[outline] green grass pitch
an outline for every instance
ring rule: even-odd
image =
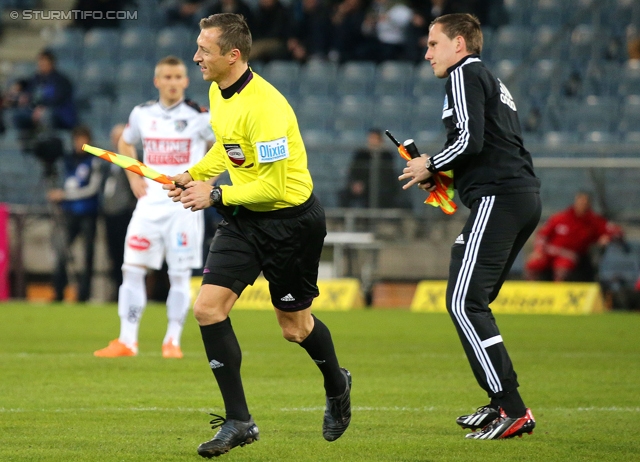
[[[538,421],[532,436],[501,441],[466,441],[464,431],[455,425],[455,417],[487,402],[486,394],[476,385],[449,317],[441,314],[421,314],[390,310],[316,313],[330,327],[341,363],[353,372],[353,424],[337,442],[325,443],[321,434],[324,397],[320,372],[301,348],[282,339],[273,312],[232,311],[232,320],[243,350],[243,375],[250,409],[260,429],[260,441],[222,456],[227,461],[539,461],[627,461],[640,459],[640,445],[637,434],[640,417],[640,315],[631,313],[613,313],[580,317],[519,315],[499,315],[498,322],[521,382],[521,393]],[[0,304],[0,461],[196,461],[196,445],[211,438],[208,412],[224,413],[221,399],[206,359],[195,320],[190,316],[185,327],[183,360],[164,360],[159,353],[167,319],[163,305],[149,305],[141,325],[138,358],[96,359],[91,353],[118,335],[119,323],[115,305],[32,305],[25,303]]]

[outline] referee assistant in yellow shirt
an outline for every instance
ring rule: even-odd
[[[241,351],[228,315],[244,288],[253,283],[262,271],[269,284],[270,294],[283,337],[303,347],[322,372],[326,394],[326,408],[323,425],[323,437],[332,442],[342,435],[350,423],[351,413],[350,398],[351,374],[339,365],[329,329],[311,313],[312,300],[319,294],[317,285],[318,267],[326,229],[324,210],[313,194],[313,183],[307,167],[306,153],[294,112],[284,97],[270,84],[250,69],[247,62],[251,47],[251,34],[243,17],[235,14],[216,14],[201,20],[197,51],[193,59],[200,67],[205,80],[215,82],[210,88],[211,124],[217,140],[204,159],[186,172],[171,178],[187,188],[183,191],[167,185],[170,197],[195,211],[214,205],[225,216],[212,242],[205,266],[201,290],[194,306],[194,314],[199,324],[208,359],[224,400],[226,415],[212,421],[213,428],[221,427],[213,439],[200,445],[197,452],[204,457],[219,456],[236,446],[250,443],[258,439],[258,429],[248,410],[240,374]],[[211,188],[205,181],[227,170],[234,185]]]

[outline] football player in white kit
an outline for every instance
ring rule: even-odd
[[[180,340],[186,315],[191,305],[190,288],[191,270],[202,266],[203,219],[202,212],[194,213],[169,199],[160,184],[126,171],[131,188],[138,201],[128,228],[124,253],[123,280],[118,296],[118,312],[121,322],[120,335],[105,348],[95,351],[94,355],[100,357],[136,356],[138,352],[138,330],[140,321],[147,302],[145,278],[147,269],[160,269],[165,258],[167,262],[170,287],[167,299],[168,328],[162,346],[162,353],[164,358],[182,358]],[[118,144],[118,151],[136,159],[136,144],[141,142],[143,146],[143,163],[160,172],[172,176],[185,171],[200,160],[214,140],[207,111],[184,97],[188,82],[185,65],[179,58],[168,56],[159,61],[155,69],[154,84],[159,92],[159,99],[136,106],[130,114],[129,121]]]

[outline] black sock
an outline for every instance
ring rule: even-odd
[[[201,333],[208,360],[221,392],[225,406],[226,418],[247,421],[250,417],[240,374],[242,356],[240,348],[229,318],[221,322],[205,326],[200,326]]]
[[[344,393],[346,386],[346,382],[344,376],[340,370],[333,343],[329,329],[318,319],[312,315],[314,319],[314,326],[311,332],[300,344],[314,361],[324,376],[324,386],[327,396],[332,397],[339,396]]]
[[[502,408],[507,415],[512,418],[518,418],[524,416],[526,412],[526,407],[517,389],[510,392],[505,392],[503,396],[498,400]]]

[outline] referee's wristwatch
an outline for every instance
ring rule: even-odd
[[[216,207],[222,206],[223,205],[222,198],[222,190],[219,186],[214,186],[211,191],[210,194],[210,205]]]
[[[425,166],[426,169],[431,172],[434,173],[436,172],[435,166],[432,163],[430,158],[427,158]]]

